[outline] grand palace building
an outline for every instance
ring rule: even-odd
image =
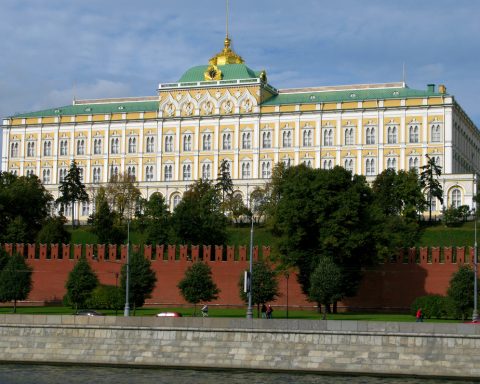
[[[226,159],[236,192],[247,201],[250,192],[268,180],[276,163],[282,162],[290,166],[303,163],[310,167],[329,169],[337,165],[366,176],[369,181],[388,167],[398,170],[418,169],[427,162],[427,154],[442,166],[441,182],[444,193],[444,206],[473,205],[474,175],[480,171],[480,132],[444,85],[427,84],[424,90],[410,89],[404,82],[392,83],[330,86],[289,89],[275,89],[268,81],[266,72],[251,70],[232,49],[227,35],[222,51],[213,57],[208,64],[189,68],[177,82],[161,83],[156,96],[107,99],[75,100],[72,105],[15,115],[3,120],[2,169],[20,175],[36,174],[57,198],[59,185],[74,159],[82,170],[83,180],[90,192],[116,174],[128,174],[137,181],[143,196],[147,199],[153,192],[160,192],[173,210],[190,183],[200,178],[215,179],[221,162]],[[81,220],[85,220],[94,207],[92,202],[75,207]],[[438,214],[442,207],[434,201],[433,211]]]

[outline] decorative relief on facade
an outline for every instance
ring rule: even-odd
[[[165,112],[169,117],[173,116],[175,112],[175,108],[174,104],[170,102],[165,107]]]

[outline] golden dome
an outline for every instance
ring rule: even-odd
[[[236,64],[243,64],[245,61],[230,48],[231,42],[230,38],[227,35],[224,41],[224,49],[209,60],[209,64],[215,66],[219,65]]]

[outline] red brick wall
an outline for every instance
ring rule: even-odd
[[[359,292],[356,297],[347,299],[340,305],[352,308],[408,308],[416,297],[428,294],[445,294],[452,274],[456,271],[459,265],[470,262],[474,250],[462,248],[424,248],[401,251],[395,259],[384,263],[373,269],[366,270]],[[150,259],[158,280],[151,298],[146,303],[171,305],[186,304],[180,295],[177,285],[184,275],[185,269],[203,253],[203,259],[211,266],[214,280],[221,291],[218,299],[214,304],[229,305],[242,305],[239,295],[238,281],[248,267],[248,248],[244,246],[236,247],[193,247],[169,245],[154,248],[147,246],[143,249],[145,256]],[[127,250],[125,245],[65,245],[5,244],[4,248],[10,253],[15,251],[24,255],[29,265],[33,267],[33,287],[28,300],[41,303],[61,300],[65,292],[65,282],[77,259],[83,255],[87,258],[102,284],[114,285],[119,282],[119,275],[122,265],[126,262]],[[288,278],[284,275],[279,275],[280,295],[274,305],[286,305],[288,298],[289,306],[312,306],[301,291],[294,272]],[[260,250],[254,247],[254,261],[260,256],[268,260],[270,248],[264,247]],[[133,250],[140,249],[136,246],[131,246]]]

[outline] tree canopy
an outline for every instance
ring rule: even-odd
[[[32,269],[26,262],[23,256],[15,253],[13,255],[7,258],[7,261],[0,273],[0,301],[4,302],[9,301],[14,301],[14,312],[16,312],[16,305],[18,300],[26,300],[32,288]]]
[[[459,267],[458,271],[452,276],[447,292],[447,296],[451,301],[456,317],[459,317],[463,320],[472,314],[474,305],[474,271],[468,266],[464,265]]]
[[[429,209],[429,221],[431,221],[432,207],[432,202],[435,198],[439,200],[440,204],[443,204],[443,190],[442,186],[438,180],[441,175],[442,167],[436,163],[435,157],[430,157],[427,153],[426,157],[428,162],[424,166],[420,167],[422,171],[420,175],[421,186],[425,191],[427,196],[427,200]]]
[[[93,291],[98,286],[98,279],[84,255],[76,263],[69,275],[65,286],[67,290],[64,300],[66,303],[74,307],[75,311],[85,306],[85,305],[90,298]]]
[[[334,303],[341,298],[342,286],[342,274],[340,268],[334,263],[330,257],[322,257],[320,260],[318,265],[310,276],[310,288],[309,297],[311,300],[323,305],[323,319],[326,320],[327,306]]]
[[[164,197],[159,193],[153,193],[144,205],[143,220],[146,234],[146,244],[167,244],[169,240],[170,222],[170,213]]]

